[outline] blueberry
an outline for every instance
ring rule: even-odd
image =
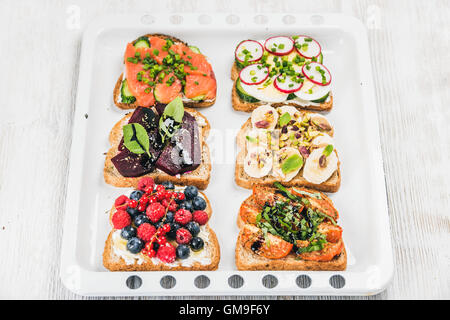
[[[198,191],[197,187],[193,186],[187,186],[184,191],[184,192],[186,199],[191,200],[198,196]]]
[[[168,211],[166,215],[166,223],[170,223],[173,222],[174,218],[174,213],[170,211]]]
[[[133,191],[130,195],[130,199],[138,201],[142,196],[144,193],[144,192],[140,190],[137,190]]]
[[[204,241],[199,237],[193,237],[190,243],[190,246],[193,251],[199,251],[203,249],[204,245]]]
[[[175,188],[174,184],[173,183],[169,181],[166,181],[161,184],[165,187],[166,190],[174,190]]]
[[[185,226],[186,228],[192,235],[194,237],[198,235],[200,231],[200,227],[198,223],[193,221],[191,221]]]
[[[127,243],[127,248],[131,253],[136,254],[140,252],[143,248],[144,246],[144,242],[140,239],[136,237],[132,237]]]
[[[193,205],[191,201],[186,200],[184,201],[180,204],[179,205],[180,208],[185,209],[191,211],[193,211]]]
[[[128,207],[126,210],[129,215],[130,215],[133,220],[141,213],[135,208]]]
[[[153,250],[155,250],[155,252],[159,249],[160,245],[156,242],[154,242],[153,245]]]
[[[163,221],[161,220],[159,221],[153,225],[156,227],[154,228],[158,229],[163,225]]]
[[[125,227],[121,230],[121,237],[124,239],[128,240],[134,237],[136,237],[137,232],[136,228],[135,228],[130,225]]]
[[[181,227],[178,223],[174,222],[172,223],[170,223],[170,230],[166,235],[169,240],[175,240],[176,238],[176,231]]]
[[[136,217],[135,216],[134,223],[136,227],[139,227],[141,224],[146,223],[150,223],[150,222],[147,216],[143,214],[141,214]]]
[[[188,246],[183,244],[181,244],[177,246],[176,250],[176,254],[177,258],[181,259],[185,259],[189,257],[190,253],[190,250]]]
[[[194,210],[205,210],[206,206],[206,201],[202,198],[197,196],[197,197],[194,198],[192,202]]]

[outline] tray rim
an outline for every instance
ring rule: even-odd
[[[373,172],[375,188],[381,192],[383,212],[379,217],[389,250],[382,266],[383,275],[372,275],[368,269],[369,276],[381,277],[377,284],[370,287],[362,285],[365,279],[360,272],[275,271],[218,271],[199,272],[195,271],[183,272],[104,272],[88,270],[78,264],[76,256],[76,237],[78,226],[78,211],[70,204],[79,203],[80,195],[81,177],[74,168],[81,168],[85,146],[86,126],[85,116],[89,109],[90,86],[91,78],[89,74],[93,64],[93,59],[89,59],[89,53],[93,51],[97,35],[111,26],[104,26],[112,23],[115,28],[132,28],[145,27],[141,20],[145,14],[107,15],[98,18],[89,24],[83,32],[80,59],[80,64],[70,152],[68,180],[63,238],[61,249],[60,278],[65,287],[76,294],[90,296],[149,296],[222,295],[258,295],[263,296],[290,295],[294,296],[319,295],[372,295],[384,291],[393,278],[394,266],[385,180],[379,131],[379,124],[374,91],[372,69],[366,28],[360,20],[350,15],[331,13],[312,13],[308,14],[267,14],[271,25],[289,28],[293,26],[282,23],[282,18],[287,15],[303,20],[301,26],[323,28],[337,26],[352,34],[358,42],[362,58],[359,62],[361,69],[366,71],[361,79],[367,84],[361,87],[362,95],[367,98],[367,110],[372,121],[367,124],[372,128],[366,132],[371,134],[370,140],[374,143],[372,157],[376,166]],[[227,28],[232,30],[247,25],[264,28],[251,20],[261,14],[235,14],[247,22],[233,25],[224,22],[228,14],[210,14],[215,17],[211,25],[199,23],[198,18],[205,14],[158,14],[158,20],[164,20],[160,28],[171,26],[168,19],[173,16],[182,16],[189,28]],[[154,277],[182,273],[184,281],[170,290],[162,289],[157,282],[154,290],[148,291]],[[360,277],[364,279],[358,279],[359,287],[335,289],[328,284],[328,277],[341,274]],[[120,289],[113,285],[115,279],[125,282],[128,277],[136,274],[147,284],[138,289],[129,289],[122,285]],[[217,285],[216,280],[226,281],[229,276],[238,274],[245,278],[244,286],[236,290],[230,287],[221,288]],[[292,284],[283,289],[268,289],[261,285],[261,276],[269,274],[276,275],[282,284]],[[198,289],[191,285],[197,275],[210,275],[211,285],[205,289]],[[303,289],[295,286],[295,278],[299,275],[308,275],[314,282],[314,287]],[[319,16],[325,23],[316,25],[313,19]],[[104,284],[103,289],[92,285],[96,282]],[[315,277],[320,272],[320,278]],[[80,79],[87,80],[80,83]],[[247,287],[254,286],[252,290]]]

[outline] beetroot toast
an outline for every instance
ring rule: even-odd
[[[146,243],[146,247],[140,252],[132,255],[127,249],[127,240],[118,235],[121,231],[114,228],[114,216],[118,210],[114,205],[110,211],[110,223],[113,229],[109,234],[105,243],[103,255],[103,264],[109,271],[208,271],[217,269],[220,259],[220,247],[216,235],[207,223],[201,226],[201,232],[197,235],[203,238],[204,244],[201,250],[197,252],[191,250],[189,257],[181,259],[177,256],[176,260],[171,262],[165,262],[160,260],[157,255],[151,257],[145,251],[149,242]],[[206,202],[206,207],[203,211],[209,220],[212,214],[212,210],[209,201],[203,193],[199,192],[199,194]],[[175,239],[171,238],[166,234],[169,243],[173,246],[178,246]],[[182,190],[184,187],[175,187],[175,190]],[[162,219],[167,221],[167,215]],[[137,229],[139,234],[139,226]]]
[[[209,184],[211,168],[211,160],[208,146],[205,141],[210,129],[209,121],[204,116],[194,109],[186,108],[185,111],[195,122],[198,127],[198,141],[200,148],[200,154],[193,157],[197,157],[198,167],[190,171],[180,174],[173,175],[165,172],[157,168],[143,175],[135,176],[125,176],[120,173],[113,161],[121,153],[120,149],[123,142],[123,135],[122,131],[123,126],[127,124],[132,116],[134,114],[140,110],[150,110],[152,109],[142,108],[133,113],[129,113],[118,122],[116,124],[111,131],[109,136],[109,140],[111,147],[106,155],[104,170],[104,176],[105,182],[117,187],[136,187],[139,180],[142,176],[150,177],[154,179],[156,183],[160,183],[164,181],[169,181],[175,184],[188,185],[193,185],[203,190]],[[156,114],[158,111],[151,111]]]
[[[345,270],[347,265],[347,258],[342,236],[342,229],[336,224],[338,213],[329,198],[322,193],[304,188],[285,188],[281,185],[279,188],[255,187],[252,195],[242,203],[238,216],[237,222],[240,230],[235,249],[235,260],[238,270],[291,270],[332,271]],[[283,225],[277,221],[283,216]],[[309,224],[310,230],[303,225]]]
[[[217,86],[214,72],[206,57],[202,55],[197,47],[190,46],[180,39],[171,36],[160,34],[146,34],[128,44],[125,52],[124,63],[125,67],[114,86],[113,97],[115,105],[122,109],[134,109],[139,106],[148,107],[154,106],[156,102],[168,103],[177,96],[182,96],[185,106],[195,108],[209,107],[215,103]]]

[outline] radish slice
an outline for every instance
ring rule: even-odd
[[[252,40],[244,40],[236,47],[235,54],[236,59],[241,62],[252,62],[259,61],[262,57],[264,52],[264,48],[263,47],[259,42]],[[245,60],[246,56],[248,56],[248,60]]]
[[[265,67],[261,64],[252,64],[242,69],[239,76],[242,83],[249,85],[257,85],[262,83],[268,78],[269,74],[269,68]]]
[[[300,90],[296,91],[294,94],[299,98],[302,100],[308,101],[312,101],[320,99],[326,96],[331,90],[331,85],[327,86],[320,86],[314,83],[313,83],[307,79],[306,78]]]
[[[296,92],[301,89],[301,88],[303,84],[302,82],[297,82],[293,81],[292,76],[280,75],[275,79],[274,84],[274,86],[280,91],[284,93],[292,93]]]
[[[283,36],[280,36],[276,37],[272,37],[266,40],[264,46],[266,50],[275,55],[280,56],[286,55],[292,52],[294,48],[294,43],[292,39],[288,37]]]
[[[298,36],[298,37],[295,41],[295,47],[297,52],[302,56],[306,58],[311,59],[315,57],[319,57],[321,53],[321,47],[319,43],[317,41],[310,37],[304,36]]]
[[[317,85],[322,86],[328,86],[331,82],[332,79],[330,71],[323,65],[319,63],[315,62],[311,62],[310,64],[305,64],[302,69],[302,73],[312,82]]]

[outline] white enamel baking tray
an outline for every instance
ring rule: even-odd
[[[97,19],[84,31],[71,152],[60,274],[62,281],[69,290],[82,295],[350,295],[373,295],[385,289],[393,274],[393,263],[385,185],[371,67],[366,32],[361,22],[350,16],[330,14],[316,15],[213,15],[191,15],[175,16],[148,14],[144,15],[110,16]],[[336,145],[340,154],[342,177],[342,188],[331,197],[340,212],[340,223],[344,231],[344,239],[348,255],[348,269],[343,272],[237,272],[234,260],[234,248],[238,232],[236,218],[240,204],[252,192],[236,186],[234,181],[235,133],[250,115],[232,110],[230,73],[235,45],[242,39],[261,39],[281,34],[286,35],[307,34],[317,39],[324,49],[325,63],[333,75],[334,109],[327,115],[335,127]],[[103,245],[109,231],[108,212],[114,199],[125,191],[106,184],[103,179],[104,153],[109,149],[108,136],[111,127],[126,113],[113,105],[112,90],[122,68],[122,57],[126,43],[145,33],[162,33],[176,36],[199,48],[210,59],[217,78],[218,90],[215,106],[201,110],[209,120],[212,128],[209,143],[214,161],[210,185],[206,191],[214,211],[210,224],[217,234],[221,248],[221,260],[218,271],[208,272],[108,272],[102,265]],[[175,286],[167,290],[161,286],[161,279],[168,274],[176,279]],[[141,280],[141,287],[130,289],[126,283],[129,276],[138,276]],[[195,279],[201,275],[209,277],[209,286],[202,289],[195,286]],[[229,278],[235,275],[242,277],[243,285],[238,288],[231,288]],[[273,276],[268,283],[277,285],[272,288],[265,287],[263,278],[268,275]],[[307,281],[302,289],[296,281],[299,276]]]

